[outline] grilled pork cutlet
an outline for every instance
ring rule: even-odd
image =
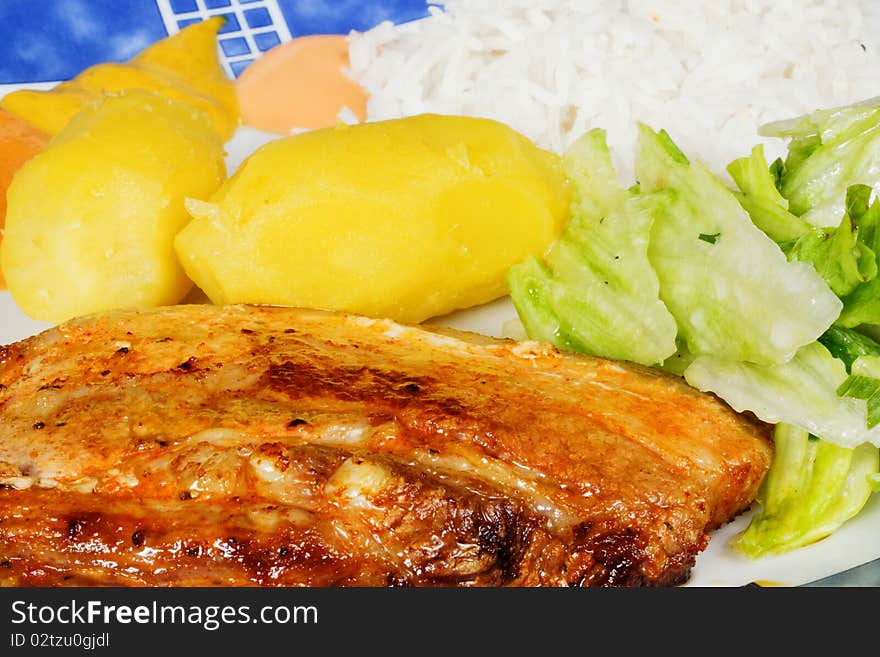
[[[565,354],[543,344],[495,340],[465,333],[439,332],[356,316],[276,307],[187,305],[139,311],[121,311],[75,320],[0,349],[0,582],[7,585],[372,585],[671,585],[684,582],[713,530],[749,506],[773,453],[768,430],[672,376],[633,365]]]

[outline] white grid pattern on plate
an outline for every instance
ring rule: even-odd
[[[260,56],[261,51],[255,40],[256,35],[274,33],[281,42],[291,40],[292,36],[276,0],[253,0],[242,2],[238,0],[229,0],[228,6],[208,7],[205,0],[194,0],[195,10],[175,12],[173,6],[173,0],[156,0],[159,11],[169,35],[178,32],[180,22],[202,20],[219,15],[234,15],[238,22],[239,29],[220,33],[218,46],[221,62],[227,74],[234,78],[248,64]],[[271,24],[262,27],[250,28],[244,12],[259,8],[266,9],[271,20]],[[226,55],[222,47],[222,42],[237,38],[244,39],[248,49],[247,53],[231,55]]]

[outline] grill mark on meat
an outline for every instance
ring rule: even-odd
[[[68,540],[73,541],[77,540],[84,527],[86,526],[86,520],[82,518],[72,518],[68,520],[67,527],[67,536]]]
[[[406,373],[393,370],[384,371],[366,366],[351,367],[313,364],[308,362],[294,363],[287,361],[281,364],[269,366],[268,375],[272,388],[282,391],[292,399],[299,399],[307,397],[330,397],[349,402],[381,401],[384,406],[394,409],[404,408],[419,395],[419,404],[434,407],[437,413],[452,416],[463,416],[465,409],[459,400],[445,396],[436,397],[430,394],[432,379],[428,377],[414,377]]]
[[[584,523],[575,528],[574,537],[575,544],[590,554],[596,565],[589,575],[588,585],[632,586],[644,584],[644,579],[638,571],[637,567],[642,557],[638,553],[638,536],[632,528],[625,527],[620,530],[606,533],[591,533],[592,523]]]
[[[524,547],[528,542],[533,526],[522,527],[524,518],[523,514],[518,514],[509,505],[501,505],[483,513],[483,517],[478,529],[479,544],[482,551],[494,555],[502,576],[501,584],[512,581],[518,574],[524,551]]]
[[[310,311],[264,307],[180,307],[120,312],[71,322],[0,350],[0,462],[13,475],[24,467],[33,486],[13,476],[0,486],[0,559],[13,566],[0,571],[0,584],[353,585],[411,586],[550,585],[615,586],[676,584],[685,580],[712,530],[749,506],[770,461],[771,445],[766,427],[737,415],[716,399],[690,389],[678,379],[634,366],[565,355],[535,343],[515,344],[450,332],[438,334],[385,321]]]

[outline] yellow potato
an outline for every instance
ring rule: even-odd
[[[218,188],[225,176],[223,144],[204,114],[184,104],[144,91],[133,91],[104,101],[79,113],[43,152],[30,159],[15,175],[7,193],[6,231],[0,250],[0,262],[13,298],[26,314],[37,319],[59,322],[78,315],[120,307],[169,304],[179,301],[192,286],[177,260],[172,239],[190,219],[184,208],[184,197],[207,198]]]
[[[486,119],[421,114],[409,118],[319,130],[273,141],[259,148],[208,202],[186,202],[193,219],[174,243],[186,272],[215,304],[246,302],[325,308],[413,322],[492,300],[506,294],[506,270],[529,254],[541,255],[559,234],[568,217],[570,198],[558,155],[540,149],[509,126]]]
[[[152,91],[195,107],[209,116],[213,125],[224,141],[234,134],[240,120],[238,103],[234,85],[222,69],[217,50],[217,34],[226,19],[218,16],[189,26],[149,46],[127,63],[100,63],[84,70],[72,80],[63,82],[48,90],[18,90],[4,96],[0,102],[2,108],[20,117],[50,135],[57,134],[82,107],[101,98],[104,94],[136,89]]]

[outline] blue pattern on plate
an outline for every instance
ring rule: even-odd
[[[126,61],[150,44],[190,24],[214,15],[225,15],[228,21],[221,31],[219,49],[224,66],[229,74],[236,76],[264,51],[292,37],[311,34],[346,34],[352,29],[362,31],[388,20],[399,23],[427,16],[427,3],[423,0],[125,0],[0,0],[0,84],[66,80],[91,65],[106,61]]]

